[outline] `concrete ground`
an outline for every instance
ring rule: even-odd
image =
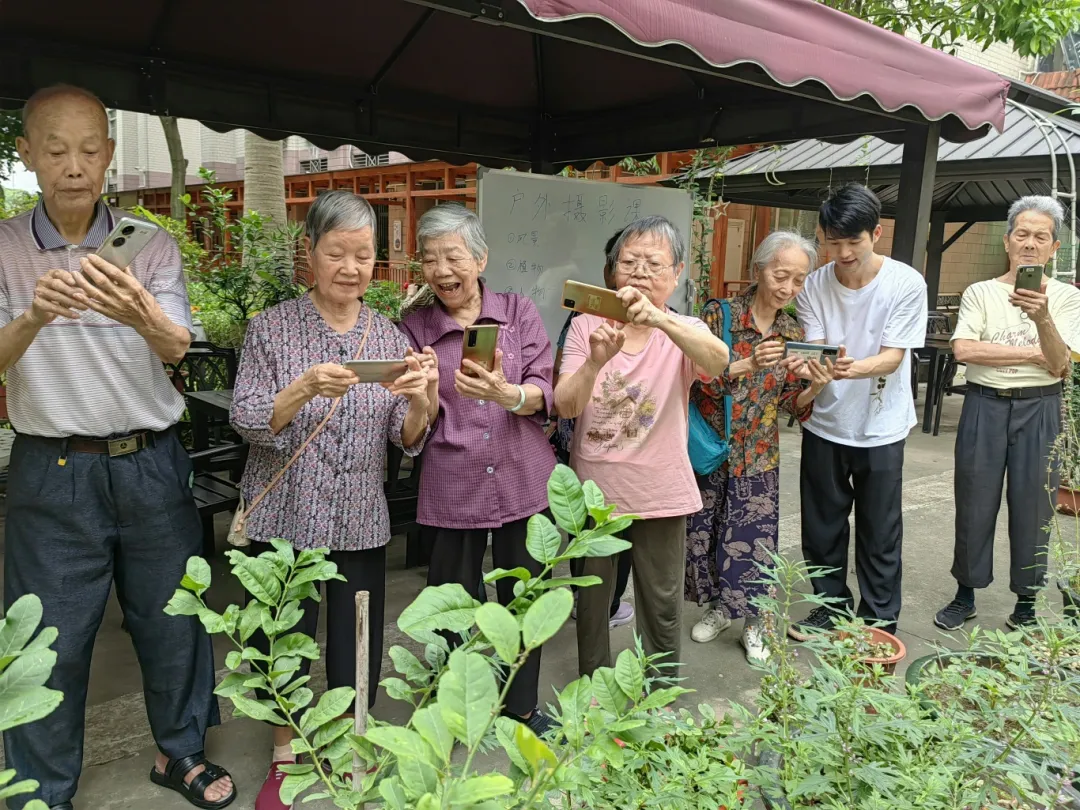
[[[76,810],[181,810],[190,806],[182,798],[153,786],[148,779],[155,751],[144,711],[139,670],[129,637],[121,629],[121,610],[113,599],[100,629],[93,659],[87,717],[85,767],[75,804]],[[905,467],[904,496],[905,537],[904,606],[899,627],[910,661],[931,651],[932,643],[960,644],[958,637],[948,638],[932,625],[933,614],[955,594],[955,584],[949,575],[953,535],[952,453],[962,396],[946,400],[940,436],[933,437],[916,428],[908,439]],[[729,700],[751,700],[759,677],[746,664],[738,643],[739,624],[706,646],[692,642],[689,633],[700,612],[695,605],[685,605],[683,655],[687,685],[697,690],[693,703],[706,701],[721,709]],[[270,761],[270,728],[243,718],[233,719],[227,702],[222,705],[223,724],[208,733],[207,756],[229,769],[240,790],[235,810],[251,810]],[[781,500],[781,549],[788,553],[799,553],[798,473],[800,450],[798,428],[782,429]],[[979,597],[980,622],[987,626],[1002,626],[1015,601],[1008,590],[1005,508],[999,515],[996,547],[998,580]],[[404,569],[404,538],[395,538],[389,555],[387,616],[395,618],[424,586],[426,569]],[[541,683],[560,686],[577,677],[576,644],[572,621],[544,649]],[[211,589],[211,601],[218,610],[240,596],[240,589],[227,575],[227,562],[220,556],[213,565],[217,584]],[[633,644],[633,625],[612,631],[615,652]],[[381,693],[374,714],[387,719],[404,713]],[[386,650],[404,639],[392,622],[386,629]],[[224,672],[225,644],[218,644],[219,678]],[[219,547],[224,544],[227,522],[219,523]],[[384,677],[393,670],[387,657],[383,666]],[[545,702],[553,698],[549,689],[540,698]],[[321,668],[315,668],[315,681],[321,679]],[[321,809],[322,803],[303,805]]]

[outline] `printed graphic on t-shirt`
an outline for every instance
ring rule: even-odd
[[[592,403],[594,407],[592,423],[585,435],[586,442],[599,450],[624,450],[640,447],[655,423],[657,408],[656,401],[650,390],[641,383],[630,384],[621,372],[613,371],[605,376],[600,388],[600,394],[592,396]]]
[[[1026,313],[1021,312],[1022,323],[1001,329],[990,334],[990,343],[1016,347],[1035,347],[1040,345],[1037,329],[1029,319]],[[998,367],[993,370],[1000,375],[1014,375],[1019,373],[1019,369],[1010,367]]]

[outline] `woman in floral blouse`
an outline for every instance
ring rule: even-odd
[[[774,232],[763,241],[753,255],[751,272],[757,283],[730,301],[732,362],[724,376],[711,383],[695,383],[689,396],[709,424],[722,436],[725,430],[723,395],[733,396],[728,460],[710,476],[698,478],[703,504],[702,510],[688,518],[685,598],[709,606],[692,631],[693,641],[709,642],[730,626],[733,617],[746,617],[742,640],[749,661],[765,661],[769,654],[756,620],[757,612],[751,600],[762,592],[760,564],[766,564],[777,550],[779,498],[779,417],[785,409],[803,421],[810,416],[813,399],[831,379],[831,365],[813,361],[801,370],[791,366],[797,360],[782,360],[785,341],[803,341],[804,331],[784,309],[797,296],[816,261],[816,245],[795,232]],[[723,327],[720,302],[712,302],[702,311],[702,318],[719,337]]]
[[[370,701],[374,702],[381,666],[386,557],[385,548],[391,537],[383,483],[388,440],[413,457],[421,451],[428,431],[428,377],[438,372],[434,355],[413,356],[406,339],[391,322],[365,305],[362,298],[372,277],[376,252],[374,211],[364,199],[343,190],[320,195],[307,214],[305,243],[315,284],[309,294],[274,307],[254,318],[248,327],[230,415],[231,423],[252,445],[240,488],[250,505],[329,413],[335,399],[340,402],[326,425],[261,503],[253,506],[247,526],[252,556],[271,550],[270,539],[285,538],[295,549],[330,548],[329,558],[346,580],[327,582],[325,605],[327,616],[326,672],[328,689],[354,685],[356,655],[354,594],[363,590],[370,592]],[[268,775],[255,803],[255,810],[286,810],[278,795],[284,774],[278,766],[295,763],[289,728],[274,727],[274,751]],[[405,358],[408,370],[391,384],[362,384],[342,363],[355,358],[367,332],[361,359]],[[291,631],[316,636],[320,602],[306,598],[302,603],[303,617]],[[250,643],[266,652],[269,644],[259,632]],[[295,677],[306,675],[310,664],[305,658]]]

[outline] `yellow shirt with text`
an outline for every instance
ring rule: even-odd
[[[987,280],[970,285],[963,294],[956,328],[952,336],[953,341],[963,339],[1014,347],[1039,347],[1039,338],[1036,326],[1023,311],[1008,301],[1013,285],[996,280]],[[967,362],[966,381],[997,389],[1006,389],[1046,386],[1061,381],[1042,368],[1031,363],[996,368]],[[1058,332],[1071,351],[1080,351],[1080,289],[1049,278],[1046,289],[1050,315]]]

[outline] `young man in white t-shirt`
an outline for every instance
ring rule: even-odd
[[[854,608],[854,597],[847,583],[850,512],[856,506],[856,570],[861,598],[857,615],[894,630],[901,607],[901,568],[902,529],[901,492],[905,439],[916,420],[910,381],[911,349],[923,347],[927,322],[926,283],[913,267],[874,252],[881,233],[879,199],[863,185],[849,184],[836,191],[819,209],[819,222],[831,262],[810,275],[796,301],[799,320],[809,342],[841,346],[833,383],[818,395],[811,418],[804,424],[800,479],[803,554],[808,564],[834,570],[814,580],[815,593],[844,601],[814,610],[806,620],[790,627],[790,635],[802,641],[810,630],[831,630],[839,610]]]
[[[1057,470],[1051,466],[1051,450],[1060,431],[1061,379],[1069,370],[1069,349],[1080,348],[1080,290],[1043,275],[1040,291],[1015,290],[1018,267],[1047,265],[1056,251],[1064,214],[1061,204],[1051,197],[1029,196],[1019,199],[1009,210],[1005,244],[1010,270],[999,278],[975,283],[964,292],[952,343],[957,361],[966,363],[967,392],[958,428],[955,449],[955,546],[952,573],[959,585],[956,598],[935,615],[936,626],[955,631],[976,614],[974,589],[987,587],[993,579],[994,536],[1006,472],[1010,549],[1010,588],[1017,597],[1017,606],[1006,622],[1015,629],[1035,621],[1035,600],[1046,579],[1046,527],[1054,512],[1046,488],[1057,489]]]

